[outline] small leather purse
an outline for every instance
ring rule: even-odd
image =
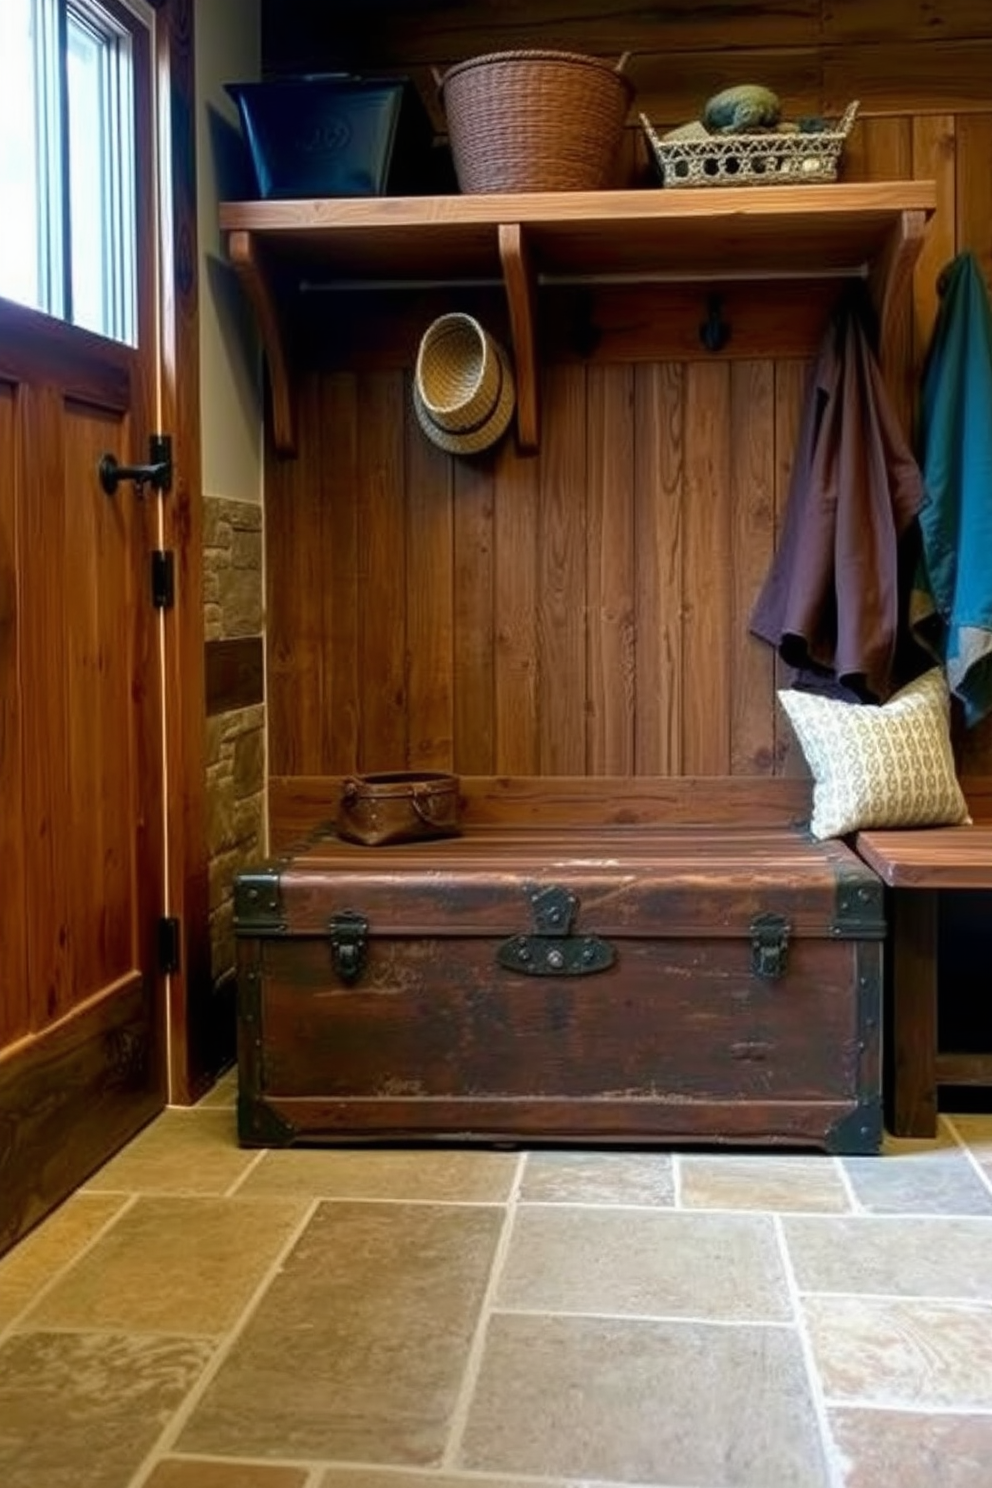
[[[457,776],[441,772],[401,771],[348,776],[343,783],[336,825],[338,836],[345,840],[368,846],[381,846],[418,840],[459,835],[459,781]]]

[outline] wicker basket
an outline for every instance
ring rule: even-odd
[[[834,126],[815,133],[767,133],[748,135],[710,136],[704,139],[660,138],[644,114],[640,117],[665,187],[747,186],[835,182],[843,147],[854,121],[859,104],[852,102]]]
[[[596,58],[564,52],[527,50],[488,54],[457,64],[437,79],[442,94],[458,182],[464,193],[481,193],[598,190],[612,185],[617,154],[634,89],[622,72],[626,56],[615,66]]]

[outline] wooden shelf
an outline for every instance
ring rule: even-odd
[[[862,276],[868,279],[881,322],[883,358],[937,197],[934,182],[892,182],[673,191],[655,190],[413,198],[363,198],[223,203],[219,215],[230,257],[254,306],[269,364],[276,448],[290,453],[294,446],[291,380],[274,283],[277,279],[358,281],[365,285],[392,281],[494,279],[506,284],[518,382],[518,439],[523,450],[537,448],[538,434],[535,298],[541,283],[565,279],[626,280]]]

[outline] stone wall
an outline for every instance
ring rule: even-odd
[[[210,912],[213,979],[217,983],[234,967],[233,880],[243,866],[264,856],[266,849],[265,818],[265,710],[262,701],[252,705],[219,712],[207,717],[208,843],[210,858]],[[206,643],[260,635],[263,625],[262,507],[257,503],[205,496],[204,585]]]

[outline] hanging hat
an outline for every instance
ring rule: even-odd
[[[515,400],[514,380],[506,353],[473,317],[463,313],[449,313],[434,321],[421,340],[416,363],[413,397],[417,417],[426,436],[444,450],[457,454],[472,454],[493,445],[505,432],[512,417]]]

